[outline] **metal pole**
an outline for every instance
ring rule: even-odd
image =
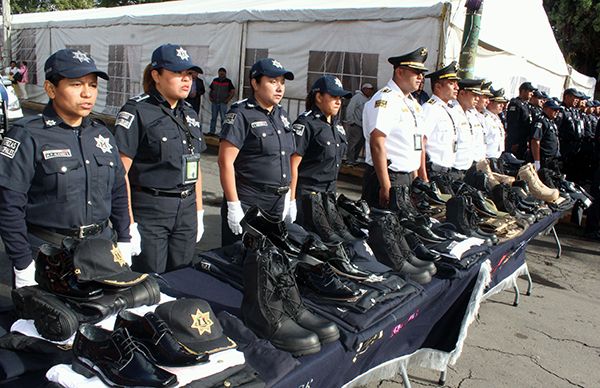
[[[7,67],[11,57],[11,15],[10,0],[2,0],[2,19],[3,23],[2,46],[2,59],[3,57],[2,66],[2,70]]]
[[[473,78],[475,70],[475,63],[479,38],[483,0],[467,0],[465,7],[467,7],[460,54],[459,61],[459,75],[462,78]]]

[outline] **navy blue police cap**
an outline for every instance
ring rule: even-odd
[[[524,82],[519,86],[519,90],[523,90],[523,89],[534,92],[538,89],[532,86],[531,82]]]
[[[428,51],[426,47],[420,47],[410,53],[399,56],[393,57],[388,58],[388,62],[394,66],[394,68],[401,66],[408,67],[418,71],[425,72],[429,71],[424,64],[426,60],[428,55]]]
[[[483,94],[481,87],[483,80],[479,79],[461,79],[458,83],[460,91],[461,90],[465,90],[470,91],[476,94],[481,95]]]
[[[315,81],[311,89],[314,92],[326,93],[332,96],[348,98],[352,97],[352,93],[350,91],[344,90],[341,81],[337,77],[330,75],[324,75]]]
[[[543,91],[539,90],[535,90],[537,91],[534,91],[533,96],[539,99],[540,98],[544,99],[548,99],[549,98],[548,94]]]
[[[574,88],[567,88],[569,89],[565,89],[562,96],[571,95],[579,99],[581,94]]]
[[[553,99],[548,99],[544,104],[543,106],[547,108],[549,108],[555,110],[561,109],[561,106]]]
[[[109,76],[104,72],[98,69],[93,59],[86,53],[79,50],[67,49],[61,49],[51,55],[46,61],[44,65],[45,78],[48,79],[56,75],[72,79],[81,77],[92,73],[103,79],[108,80]]]
[[[500,102],[508,102],[508,101],[504,96],[505,91],[504,88],[497,89],[491,88],[490,87],[490,91],[492,95],[490,98],[491,101]]]
[[[189,54],[181,45],[168,44],[164,44],[153,51],[151,59],[151,65],[153,69],[159,69],[163,68],[174,72],[178,72],[188,70],[194,70],[199,73],[203,73],[202,69],[193,63]]]
[[[270,58],[265,58],[256,62],[252,67],[250,73],[250,78],[255,78],[261,75],[263,75],[274,78],[280,76],[284,76],[285,79],[290,80],[294,80],[294,74],[290,71],[286,70],[277,60]]]

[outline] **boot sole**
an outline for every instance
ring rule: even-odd
[[[124,385],[115,383],[108,378],[100,369],[96,369],[91,361],[83,361],[80,357],[75,357],[72,364],[72,370],[77,373],[82,375],[87,378],[97,377],[106,385],[110,387],[124,387]],[[176,386],[178,383],[177,379],[173,379],[175,380],[162,387],[166,388]],[[89,362],[92,365],[88,365]]]
[[[76,331],[79,325],[78,321],[72,310],[65,306],[59,301],[53,300],[49,297],[43,294],[33,294],[23,295],[15,290],[12,291],[12,299],[16,310],[20,318],[25,319],[32,319],[37,330],[45,338],[55,341],[62,341],[71,337]]]
[[[321,345],[320,342],[312,346],[303,348],[291,347],[287,347],[281,344],[279,344],[270,340],[273,345],[279,349],[290,353],[296,357],[313,354],[319,353],[321,349]]]

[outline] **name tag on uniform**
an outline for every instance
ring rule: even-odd
[[[186,154],[182,156],[182,165],[183,185],[194,183],[198,180],[198,171],[200,156],[199,154]]]
[[[422,135],[420,134],[414,134],[414,149],[415,151],[419,151],[422,150]]]
[[[46,150],[42,152],[43,156],[45,160],[56,158],[65,157],[71,157],[72,155],[71,150],[69,149],[59,149],[57,150]]]
[[[268,126],[268,125],[267,121],[256,121],[251,123],[251,127],[254,128],[264,127]]]

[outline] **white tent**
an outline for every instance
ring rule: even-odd
[[[432,69],[458,58],[465,15],[464,0],[432,0],[394,1],[332,0],[328,2],[309,0],[232,0],[228,2],[184,0],[122,7],[15,15],[13,19],[13,58],[28,61],[33,80],[29,93],[38,101],[45,101],[42,91],[44,61],[52,52],[65,47],[79,48],[91,53],[100,68],[107,69],[112,81],[102,83],[96,110],[114,114],[128,97],[141,91],[140,79],[144,67],[149,61],[152,49],[166,42],[182,44],[203,69],[207,85],[220,67],[225,67],[242,97],[248,85],[244,75],[257,58],[268,56],[276,58],[296,75],[296,79],[288,83],[285,102],[293,119],[302,109],[304,96],[313,80],[325,73],[338,74],[346,88],[353,90],[366,81],[381,86],[386,83],[392,71],[386,59],[424,45],[430,50],[426,65]],[[555,95],[560,95],[570,73],[553,35],[542,5],[542,0],[485,0],[483,11],[479,53],[476,65],[477,75],[492,80],[496,87],[504,87],[509,95],[514,95],[519,84],[526,79]],[[595,80],[578,76],[577,84],[587,93],[591,93]],[[205,99],[203,121],[207,120],[208,104]]]

